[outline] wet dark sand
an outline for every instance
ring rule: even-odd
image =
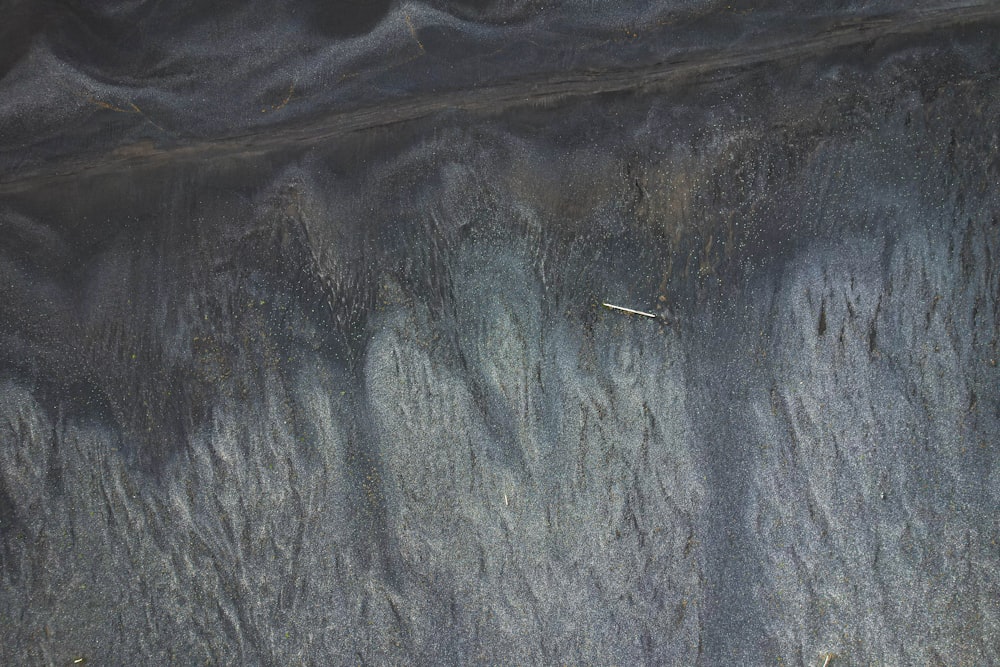
[[[1000,139],[1000,12],[992,5],[874,3],[801,13],[770,5],[540,6],[510,3],[319,5],[259,2],[207,12],[191,2],[169,11],[155,2],[97,9],[7,2],[9,48],[0,59],[0,584],[0,664],[94,664],[743,664],[840,665],[984,665],[1000,661],[1000,370]],[[658,315],[651,319],[606,308],[604,302]]]

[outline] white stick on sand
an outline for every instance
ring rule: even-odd
[[[629,308],[615,305],[606,302],[602,302],[602,305],[610,309],[654,319],[657,318],[657,315],[650,313]]]

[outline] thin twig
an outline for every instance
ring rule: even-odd
[[[602,302],[602,305],[608,308],[630,314],[634,314],[653,319],[657,319],[658,315],[654,314],[625,307],[614,305],[606,302]]]

